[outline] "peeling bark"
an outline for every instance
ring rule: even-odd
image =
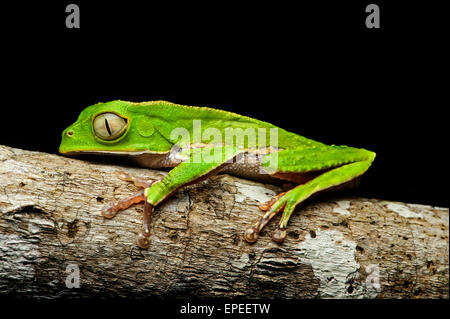
[[[105,203],[125,197],[136,191],[135,187],[118,179],[115,172],[122,170],[138,176],[160,178],[164,172],[89,162],[52,155],[0,146],[0,294],[37,298],[54,298],[67,296],[182,297],[307,298],[449,298],[449,283],[448,208],[442,208],[361,198],[321,197],[298,208],[288,227],[288,236],[282,245],[272,242],[271,234],[277,223],[271,222],[255,244],[250,245],[243,240],[243,231],[262,215],[257,206],[281,190],[275,186],[261,184],[226,175],[219,175],[181,190],[155,210],[151,230],[151,247],[147,250],[139,249],[134,242],[141,226],[142,206],[138,205],[120,213],[112,220],[104,219],[99,212]],[[80,273],[80,288],[66,288],[67,265],[78,265]]]

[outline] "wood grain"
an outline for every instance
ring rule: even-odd
[[[258,205],[282,190],[277,187],[253,182],[226,175],[219,175],[181,190],[154,211],[151,230],[151,244],[148,250],[139,249],[134,242],[141,226],[142,206],[138,205],[120,213],[111,220],[104,219],[99,212],[105,203],[129,196],[137,190],[135,186],[117,179],[116,172],[121,171],[150,178],[160,178],[166,173],[153,170],[90,162],[48,154],[0,146],[0,294],[36,298],[54,298],[70,296],[99,297],[125,297],[140,298],[152,296],[166,297],[325,298],[449,298],[449,274],[448,209],[362,198],[320,197],[297,209],[289,224],[287,238],[283,244],[276,244],[270,238],[276,222],[270,223],[257,242],[251,246],[243,240],[243,232],[261,216]],[[71,289],[66,287],[67,265],[76,265],[80,271],[80,287]]]

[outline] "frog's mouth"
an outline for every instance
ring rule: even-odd
[[[135,151],[134,152],[126,151],[128,152],[112,151],[72,151],[63,153],[65,155],[82,159],[94,162],[104,162],[117,164],[117,161],[124,164],[129,164],[129,161],[133,162],[138,165],[143,167],[164,169],[162,168],[170,168],[174,167],[180,163],[182,159],[172,156],[170,152]]]
[[[134,156],[150,154],[155,154],[157,155],[166,154],[169,152],[158,152],[147,150],[145,151],[65,151],[67,152],[60,151],[58,152],[65,156],[70,156],[91,155],[99,155],[130,156]]]

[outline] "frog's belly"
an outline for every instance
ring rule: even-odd
[[[261,165],[262,155],[258,155],[250,153],[245,153],[238,158],[236,162],[229,165],[224,168],[221,172],[236,176],[263,182],[272,183],[280,180],[268,174],[262,169]]]
[[[272,183],[280,180],[266,173],[265,173],[261,167],[262,154],[244,153],[237,157],[235,162],[225,167],[221,172],[236,176],[268,183]],[[131,159],[140,166],[156,169],[165,168],[171,168],[176,166],[182,162],[182,161],[169,154],[141,154],[132,156]]]

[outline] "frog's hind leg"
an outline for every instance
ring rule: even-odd
[[[294,210],[297,205],[312,196],[326,190],[338,188],[354,180],[363,174],[370,166],[376,154],[366,151],[360,151],[358,150],[353,152],[361,156],[354,161],[356,162],[345,163],[339,162],[340,166],[330,168],[322,172],[305,183],[300,185],[289,191],[276,197],[275,202],[271,201],[261,209],[269,208],[265,215],[252,227],[247,230],[244,236],[247,242],[253,243],[257,240],[259,233],[262,229],[278,212],[283,211],[280,222],[272,237],[273,240],[279,243],[285,239],[286,235],[286,230],[288,221]],[[302,173],[303,167],[299,165],[298,173]],[[341,154],[337,154],[337,157]]]
[[[105,205],[102,210],[102,215],[106,218],[110,219],[114,217],[119,211],[124,210],[135,204],[144,203],[143,226],[142,230],[137,239],[138,246],[142,248],[148,248],[150,241],[149,242],[151,215],[153,210],[153,206],[146,201],[146,190],[156,181],[154,180],[144,179],[136,177],[124,172],[119,172],[118,175],[119,178],[124,181],[132,182],[138,187],[144,188],[127,198]]]

